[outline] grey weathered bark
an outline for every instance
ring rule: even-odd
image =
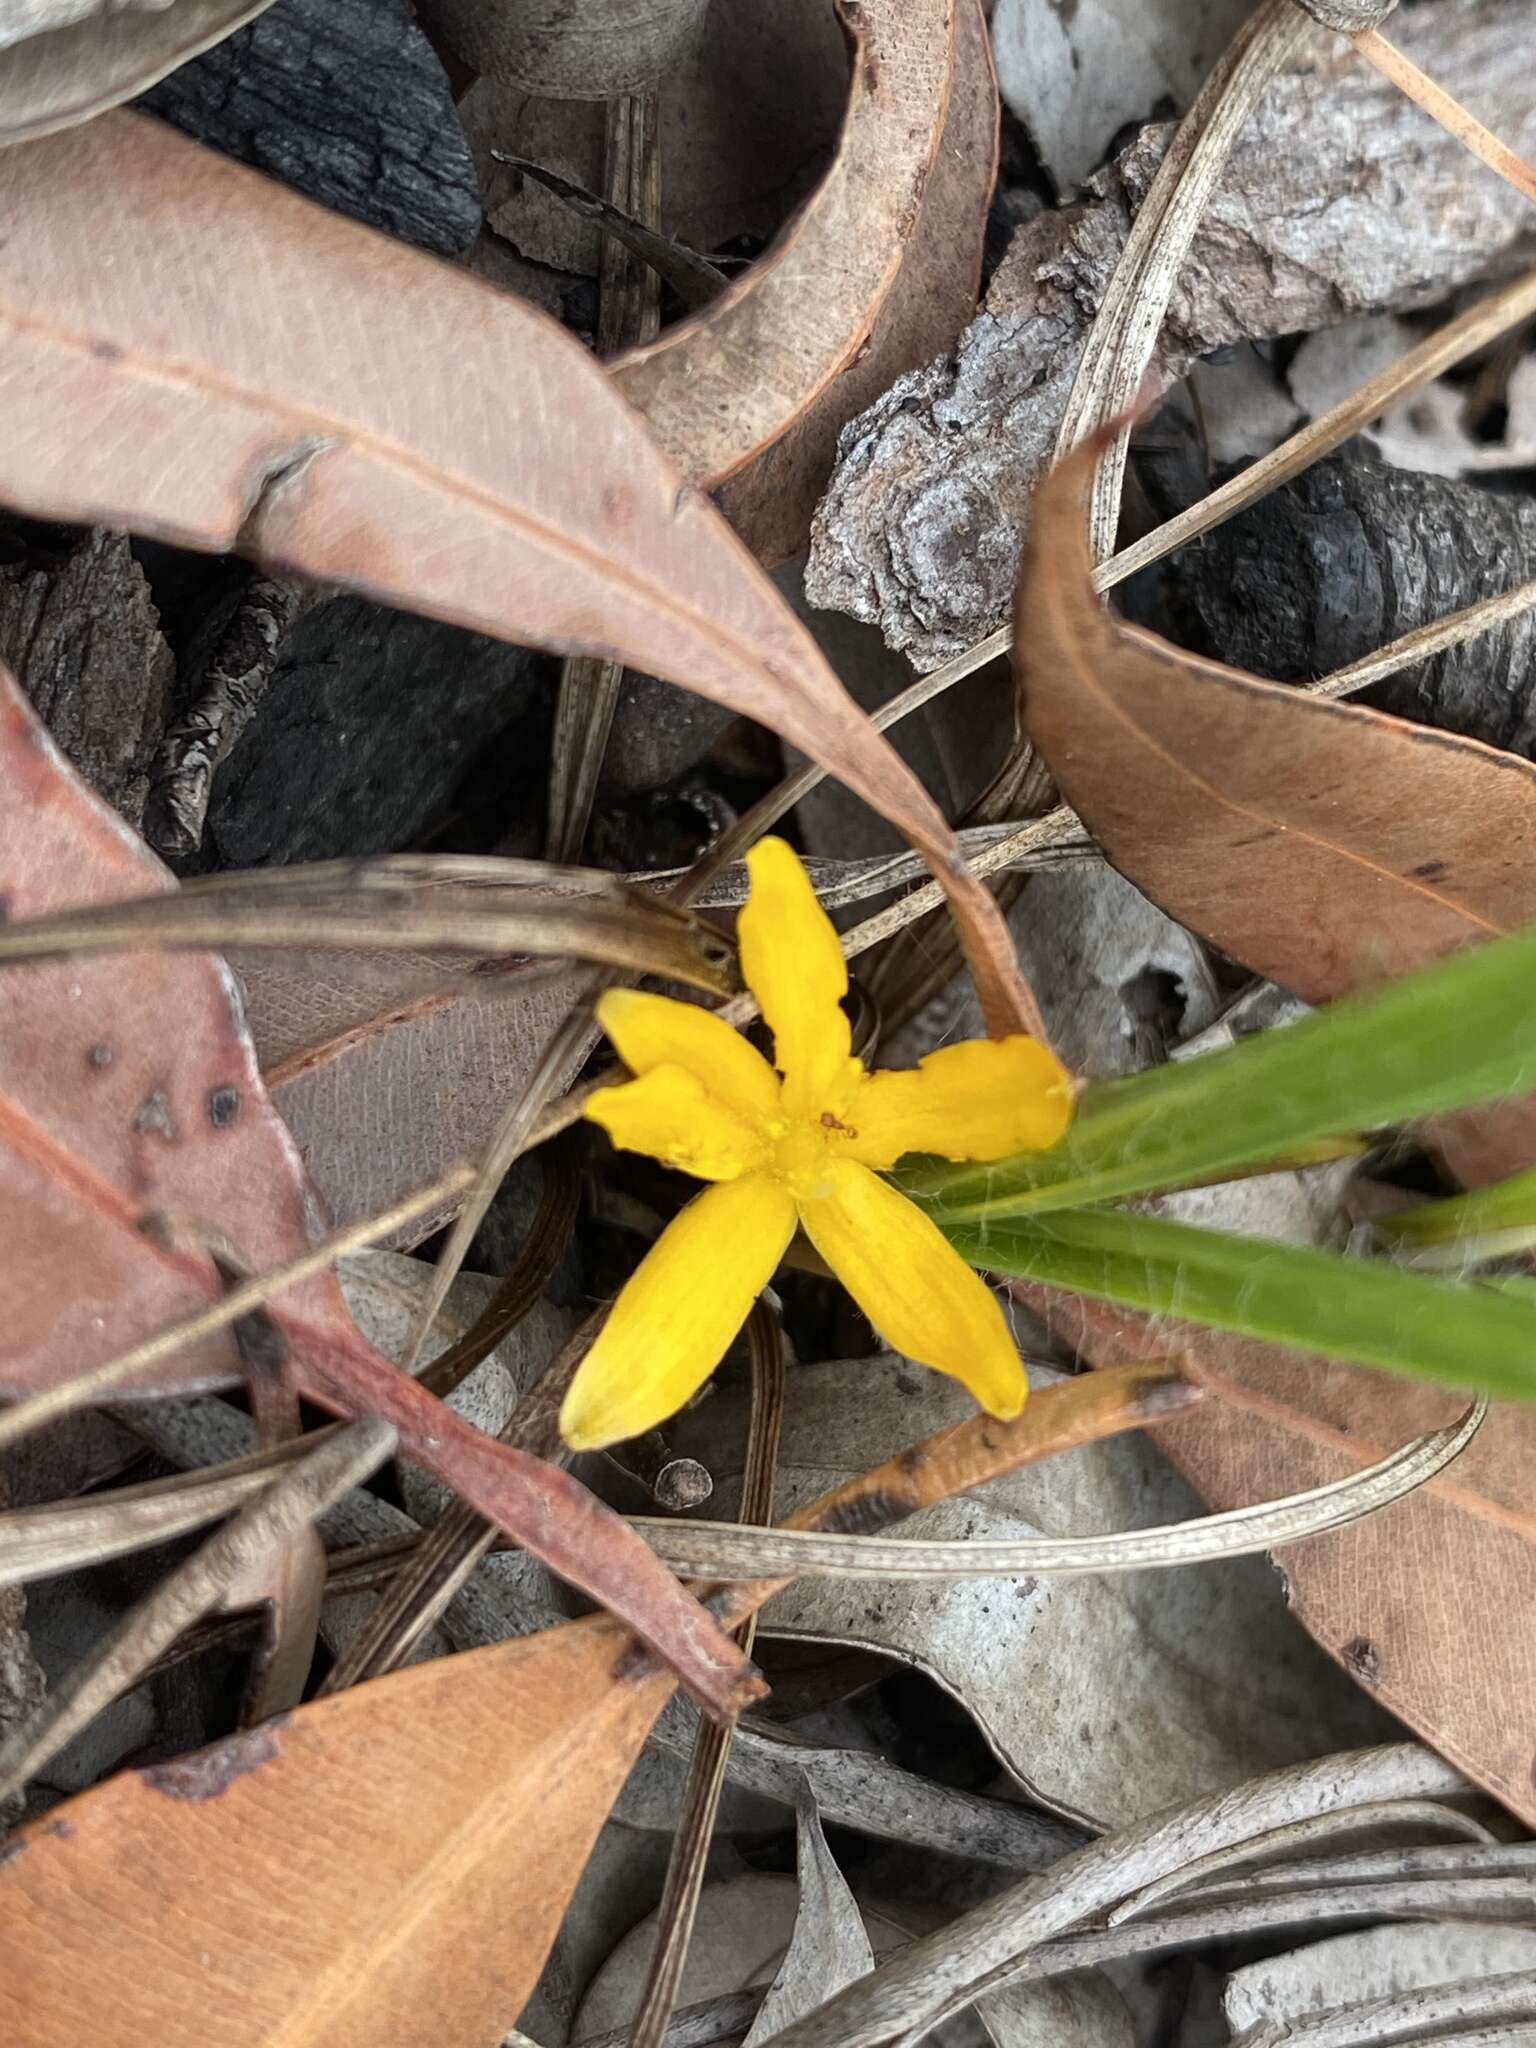
[[[1536,576],[1536,502],[1395,468],[1353,452],[1320,464],[1175,558],[1166,574],[1182,637],[1199,638],[1218,656],[1278,681],[1303,680],[1349,664],[1405,633]],[[1365,702],[1536,759],[1536,614],[1529,611],[1486,634],[1374,685]]]
[[[1171,130],[1152,126],[1095,179],[1082,203],[1042,215],[1020,229],[956,355],[908,375],[843,431],[838,469],[817,516],[806,589],[812,601],[873,622],[923,669],[950,658],[1000,624],[1008,611],[1029,495],[1049,457],[1088,328]],[[1434,306],[1463,285],[1507,272],[1536,251],[1536,216],[1512,201],[1507,187],[1337,38],[1319,30],[1306,64],[1276,80],[1240,138],[1174,295],[1160,350],[1160,369],[1175,378],[1198,356],[1238,340],[1305,331],[1378,309]],[[1536,154],[1536,108],[1517,58],[1536,32],[1536,0],[1435,0],[1393,18],[1394,41],[1524,155]]]
[[[318,600],[319,593],[259,573],[252,576],[206,668],[197,697],[166,733],[158,754],[145,811],[144,834],[156,851],[169,856],[194,854],[201,843],[215,772],[245,729],[270,684],[283,638],[303,606]]]
[[[175,668],[146,579],[126,536],[98,529],[86,534],[56,558],[37,557],[0,569],[0,659],[9,665],[73,766],[137,829],[142,819],[151,761],[170,706]]]

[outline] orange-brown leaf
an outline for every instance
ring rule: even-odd
[[[1322,699],[1196,657],[1113,617],[1092,590],[1085,515],[1096,451],[1090,445],[1065,461],[1038,491],[1017,606],[1016,657],[1026,727],[1069,800],[1116,866],[1166,910],[1253,969],[1314,1002],[1402,973],[1454,947],[1516,929],[1536,917],[1536,767],[1518,756],[1350,704]]]
[[[1028,728],[1069,798],[1119,869],[1174,915],[1256,970],[1316,1001],[1407,971],[1452,948],[1513,930],[1536,918],[1536,767],[1512,754],[1357,707],[1316,698],[1189,655],[1112,617],[1092,591],[1086,532],[1092,447],[1071,456],[1042,487],[1018,602],[1016,656]],[[1497,1409],[1455,1469],[1384,1515],[1303,1544],[1283,1559],[1297,1616],[1360,1682],[1526,1819],[1536,1823],[1536,1725],[1519,1709],[1536,1683],[1536,1599],[1531,1595],[1536,1412],[1514,1404]],[[1449,1419],[1456,1403],[1426,1386],[1208,1330],[1154,1331],[1145,1319],[1042,1289],[1018,1289],[1099,1363],[1172,1343],[1222,1399],[1169,1437],[1169,1448],[1213,1507],[1226,1508],[1320,1484]],[[1466,1180],[1495,1179],[1536,1159],[1536,1105],[1527,1100],[1437,1120],[1440,1147]]]
[[[598,1617],[403,1672],[316,1703],[187,1760],[113,1778],[19,1833],[0,1869],[0,2035],[19,2047],[204,2048],[375,2048],[380,2041],[493,2048],[531,1992],[591,1844],[673,1685],[610,1617]],[[939,1434],[797,1513],[793,1526],[815,1526],[858,1501],[871,1528],[1065,1447],[1165,1418],[1198,1398],[1198,1389],[1157,1365],[1067,1383],[1040,1394],[1012,1424],[986,1418]],[[782,1581],[731,1587],[720,1599],[733,1620],[752,1612]]]

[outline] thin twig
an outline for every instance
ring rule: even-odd
[[[631,2027],[631,2048],[661,2048],[676,2002],[686,1960],[734,1734],[734,1723],[699,1721],[657,1919],[658,1932]],[[783,1338],[775,1314],[761,1299],[749,1318],[748,1337],[753,1377],[746,1460],[738,1520],[761,1523],[771,1520],[783,1414],[784,1390]],[[758,1618],[753,1612],[735,1633],[745,1652],[751,1653]]]
[[[1462,1453],[1485,1419],[1488,1404],[1479,1400],[1454,1424],[1415,1439],[1383,1460],[1320,1487],[1283,1498],[1167,1526],[1084,1537],[917,1539],[743,1527],[711,1522],[670,1523],[661,1518],[634,1518],[661,1556],[677,1570],[745,1580],[780,1572],[800,1577],[956,1579],[1010,1574],[1099,1575],[1178,1566],[1276,1549],[1348,1525],[1391,1505],[1439,1475]]]
[[[229,1586],[295,1533],[309,1528],[329,1506],[374,1471],[392,1452],[398,1438],[390,1425],[371,1417],[350,1425],[294,1466],[154,1589],[54,1691],[43,1707],[0,1746],[0,1801],[9,1798],[165,1651],[178,1635],[217,1604]]]
[[[1475,156],[1529,200],[1536,201],[1536,170],[1374,28],[1356,32],[1351,39],[1358,53],[1431,116]]]

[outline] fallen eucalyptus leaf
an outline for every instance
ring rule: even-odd
[[[25,8],[19,35],[0,25],[0,48],[11,46],[0,69],[0,144],[17,142],[81,122],[132,97],[264,11],[272,0],[86,0],[74,5]]]
[[[955,51],[955,0],[871,0],[843,18],[854,43],[852,96],[836,157],[791,228],[726,296],[699,318],[618,359],[612,370],[615,381],[683,472],[701,485],[718,485],[782,436],[845,368],[872,332],[893,285],[940,147]],[[771,373],[742,382],[738,366],[745,360],[771,365]]]
[[[1536,836],[1536,766],[1514,755],[1349,704],[1324,700],[1200,659],[1113,617],[1093,593],[1085,522],[1096,458],[1089,449],[1067,459],[1040,489],[1019,589],[1016,653],[1024,722],[1067,797],[1114,863],[1171,914],[1262,974],[1312,1002],[1403,973],[1455,947],[1517,929],[1536,915],[1535,869],[1517,853]],[[1533,1111],[1499,1109],[1496,1124],[1476,1112],[1440,1130],[1452,1164],[1482,1180],[1530,1163]],[[1339,761],[1348,761],[1348,802],[1339,801]],[[1178,809],[1179,832],[1164,828],[1170,805]],[[1404,807],[1400,791],[1411,784],[1417,800]]]
[[[6,1127],[0,1158],[12,1283],[7,1295],[7,1382],[14,1391],[73,1374],[205,1300],[218,1283],[153,1258],[136,1222],[155,1211],[185,1214],[219,1230],[247,1267],[272,1266],[307,1249],[312,1198],[292,1142],[266,1098],[226,972],[210,955],[139,955],[88,963],[65,963],[0,974],[0,1104]],[[170,877],[143,845],[70,771],[7,675],[0,673],[0,888],[12,916],[44,915],[61,905],[174,888]],[[234,1344],[225,1332],[169,1361],[146,1386],[193,1388],[229,1383],[240,1372]],[[334,1278],[321,1275],[287,1297],[324,1330],[350,1327]],[[168,1016],[177,1021],[173,1058],[163,1035]]]
[[[1529,1486],[1536,1416],[1527,1404],[1500,1405],[1457,1466],[1380,1517],[1296,1547],[1282,1561],[1288,1603],[1302,1625],[1384,1706],[1460,1762],[1467,1772],[1528,1821],[1536,1821],[1531,1769],[1536,1735],[1528,1716],[1508,1709],[1535,1684],[1536,1596],[1530,1591],[1532,1526]],[[1101,1365],[1166,1345],[1176,1347],[1218,1396],[1196,1419],[1163,1432],[1164,1448],[1214,1508],[1241,1505],[1284,1488],[1323,1484],[1347,1474],[1402,1432],[1445,1420],[1455,1399],[1427,1386],[1238,1337],[1160,1321],[1154,1333],[1143,1316],[1027,1285],[1020,1292],[1063,1337]]]
[[[1518,1972],[1532,1988],[1532,2015],[1536,2009],[1536,1930],[1422,1921],[1413,1925],[1388,1925],[1336,1935],[1290,1952],[1239,1967],[1228,1977],[1222,2011],[1235,2034],[1266,2023],[1278,2028],[1302,2023],[1328,2009],[1444,1985],[1464,1984],[1468,1990]]]
[[[114,520],[204,551],[239,548],[275,565],[518,641],[621,659],[760,719],[844,778],[930,854],[959,916],[995,1030],[1027,1029],[1033,1012],[990,895],[954,863],[952,835],[926,794],[848,698],[810,640],[706,500],[681,482],[581,345],[516,300],[330,215],[142,118],[114,113],[63,142],[47,139],[0,154],[0,195],[9,228],[0,256],[4,380],[19,424],[0,459],[0,497],[39,517]],[[519,363],[517,408],[465,411],[463,391],[497,384],[509,359]],[[180,457],[145,469],[108,425],[128,417],[135,447],[150,442]],[[116,221],[113,265],[98,262],[102,213]],[[689,377],[686,405],[697,416],[701,393]]]
[[[797,1876],[799,1895],[793,1936],[743,2046],[758,2048],[781,2029],[812,2010],[873,1967],[874,1958],[867,1924],[825,1841],[815,1800],[807,1785],[796,1805]]]
[[[127,2024],[170,2047],[196,2039],[211,1997],[231,2043],[272,2044],[304,2026],[338,2048],[376,2043],[381,2018],[409,2038],[429,2023],[467,2041],[493,2038],[531,1993],[592,1843],[676,1680],[613,1615],[598,1615],[510,1643],[415,1668],[304,1705],[287,1718],[184,1762],[176,1784],[218,1793],[218,1799],[168,1797],[160,1780],[125,1774],[83,1796],[63,1830],[52,1817],[26,1833],[1,1865],[0,2012],[23,2013],[39,2047]],[[1138,1424],[1186,1393],[1165,1371],[1127,1372],[1044,1392],[1011,1424],[977,1417],[841,1486],[800,1514],[802,1523],[853,1516],[882,1525],[952,1486],[973,1485],[1061,1448]],[[135,1954],[154,1924],[157,1969],[116,1972],[78,1966],[81,1952],[97,1957],[106,1926]],[[735,1626],[777,1587],[773,1581],[724,1594],[719,1618]],[[494,1875],[517,1870],[516,1912]],[[448,1746],[422,1737],[451,1723],[459,1738]],[[222,1996],[209,1971],[225,1975],[240,1995]],[[335,1885],[337,1856],[346,1856],[350,1883]]]
[[[761,561],[773,566],[799,553],[808,542],[813,512],[833,470],[840,432],[850,418],[885,391],[899,376],[949,351],[975,311],[989,208],[995,183],[998,145],[997,94],[981,0],[954,0],[953,41],[947,112],[914,220],[898,223],[897,276],[863,322],[865,330],[831,380],[786,426],[782,434],[722,486],[719,501],[727,517]],[[823,279],[835,279],[840,300],[856,288],[831,250],[800,245],[801,228],[790,228],[791,246],[801,262],[820,265]],[[843,147],[854,144],[851,121]],[[858,220],[850,220],[845,232],[857,232]]]

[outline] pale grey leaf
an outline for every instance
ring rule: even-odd
[[[272,0],[172,0],[163,5],[90,4],[86,10],[65,2],[63,8],[26,7],[23,18],[52,13],[54,22],[16,42],[0,31],[0,45],[12,41],[12,49],[0,70],[0,144],[24,140],[81,122],[135,95],[264,11]]]
[[[1536,1930],[1455,1923],[1387,1925],[1339,1935],[1239,1968],[1229,1976],[1222,2006],[1234,2033],[1245,2033],[1266,2024],[1297,2025],[1331,2008],[1396,1999],[1430,1987],[1473,1984],[1518,1973],[1536,1985]]]
[[[743,2048],[757,2048],[774,2034],[810,2012],[873,1968],[874,1957],[861,1913],[825,1841],[814,1796],[804,1783],[796,1803],[797,1871],[800,1898],[791,1942],[748,2034]]]
[[[764,1613],[765,1631],[854,1643],[897,1655],[925,1670],[969,1708],[1004,1763],[1038,1801],[1071,1818],[1114,1827],[1306,1755],[1365,1740],[1389,1724],[1313,1647],[1287,1615],[1279,1583],[1269,1566],[1252,1558],[1177,1574],[1132,1573],[1112,1580],[1004,1578],[878,1584],[807,1581],[780,1596]],[[1198,1516],[1201,1506],[1144,1433],[1077,1449],[913,1518],[910,1534],[963,1542],[1134,1529]],[[800,1368],[785,1420],[779,1494],[785,1511],[970,1411],[969,1399],[956,1383],[888,1355]],[[691,1432],[709,1428],[719,1500],[731,1498],[732,1464],[719,1450],[742,1439],[723,1394],[674,1430],[674,1449],[692,1449]],[[1058,1377],[1040,1368],[1037,1384]]]

